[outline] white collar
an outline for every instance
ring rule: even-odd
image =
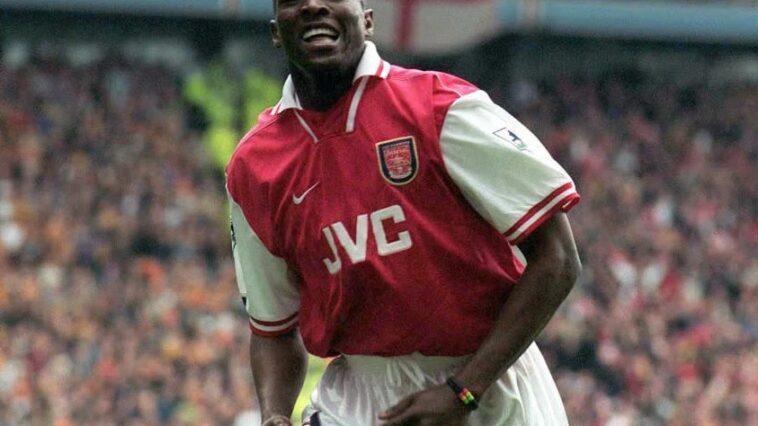
[[[390,64],[383,60],[379,55],[374,42],[366,41],[364,51],[355,73],[353,80],[353,84],[362,77],[373,76],[384,79],[388,76],[390,69]],[[288,109],[293,108],[303,110],[298,98],[291,75],[289,75],[284,84],[282,92],[282,97],[278,104],[271,110],[273,115],[278,114]]]

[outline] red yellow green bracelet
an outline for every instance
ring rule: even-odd
[[[464,387],[457,383],[453,377],[451,377],[446,380],[446,384],[451,388],[456,395],[459,400],[463,403],[465,407],[471,410],[474,410],[478,408],[478,402],[476,398],[470,390]]]

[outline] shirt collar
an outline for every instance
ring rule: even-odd
[[[365,41],[366,46],[353,78],[353,83],[363,77],[374,76],[385,80],[390,70],[390,64],[383,60],[380,56],[374,43],[369,41]],[[297,96],[294,84],[290,74],[284,83],[282,97],[278,104],[273,109],[273,114],[278,114],[290,108],[303,109]]]

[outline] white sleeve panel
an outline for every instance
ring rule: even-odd
[[[276,335],[290,330],[297,322],[297,315],[300,303],[299,291],[289,272],[286,262],[270,253],[250,226],[246,219],[240,206],[230,197],[232,232],[232,247],[238,287],[241,295],[246,301],[246,309],[250,317],[250,325],[253,332],[263,335]]]
[[[477,91],[459,98],[449,109],[440,135],[440,146],[448,172],[465,197],[478,213],[503,234],[513,244],[517,244],[541,223],[557,210],[567,210],[580,199],[571,179],[562,167],[555,161],[537,138],[524,126],[506,111],[493,103],[485,92]]]

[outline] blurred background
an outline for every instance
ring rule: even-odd
[[[270,0],[0,0],[0,425],[257,425],[256,405],[248,363],[248,328],[233,275],[222,169],[236,143],[264,108],[277,102],[287,70],[282,54],[271,47],[268,35]],[[572,425],[609,426],[656,425],[758,425],[758,1],[752,0],[367,0],[375,12],[378,44],[386,59],[400,65],[452,72],[474,82],[534,131],[575,180],[583,199],[570,215],[585,270],[576,288],[538,340],[564,399]],[[312,361],[307,387],[316,380],[325,361]]]

